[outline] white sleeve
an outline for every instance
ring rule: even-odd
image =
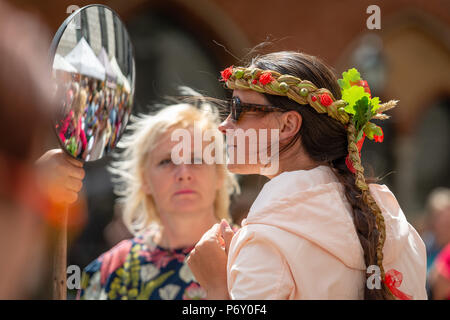
[[[254,234],[250,237],[240,237],[236,235],[238,239],[234,239],[230,247],[228,265],[228,288],[231,299],[239,299],[258,300],[269,299],[273,300],[282,299],[288,299],[294,287],[293,281],[288,267],[284,259],[275,245],[268,240]]]

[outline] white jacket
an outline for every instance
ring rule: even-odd
[[[247,217],[242,223],[242,228],[235,234],[230,245],[227,269],[229,294],[232,299],[363,299],[364,293],[366,267],[363,256],[363,251],[352,220],[351,207],[344,194],[344,188],[330,168],[326,166],[320,166],[310,170],[303,170],[283,173],[266,183],[251,208]],[[369,188],[384,216],[386,227],[386,239],[383,251],[384,255],[383,267],[393,283],[391,287],[400,298],[409,295],[412,299],[427,299],[425,286],[426,276],[426,256],[425,245],[416,231],[407,221],[394,195],[385,185],[370,184]]]

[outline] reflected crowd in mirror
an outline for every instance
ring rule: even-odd
[[[131,44],[127,33],[119,18],[111,11],[104,7],[89,7],[80,12],[70,21],[62,34],[58,44],[53,62],[53,76],[56,81],[56,93],[60,102],[60,106],[55,123],[55,128],[61,144],[70,155],[85,161],[92,161],[97,160],[114,148],[124,130],[132,110],[134,89],[134,62]]]

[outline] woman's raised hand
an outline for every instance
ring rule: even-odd
[[[208,299],[221,300],[225,300],[229,299],[227,284],[227,262],[229,246],[234,233],[226,221],[222,220],[220,224],[216,224],[204,234],[188,257],[187,262],[195,278],[206,291]]]

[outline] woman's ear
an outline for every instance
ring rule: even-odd
[[[302,123],[302,117],[298,112],[294,111],[287,111],[289,112],[285,112],[281,115],[280,136],[280,141],[286,140],[287,139],[291,139],[297,134],[301,127]]]
[[[151,189],[149,185],[146,181],[144,181],[141,186],[141,190],[147,195],[151,195],[152,194]]]
[[[142,179],[141,190],[147,195],[152,195],[152,189],[151,184],[146,177],[146,169],[144,169],[142,173]]]

